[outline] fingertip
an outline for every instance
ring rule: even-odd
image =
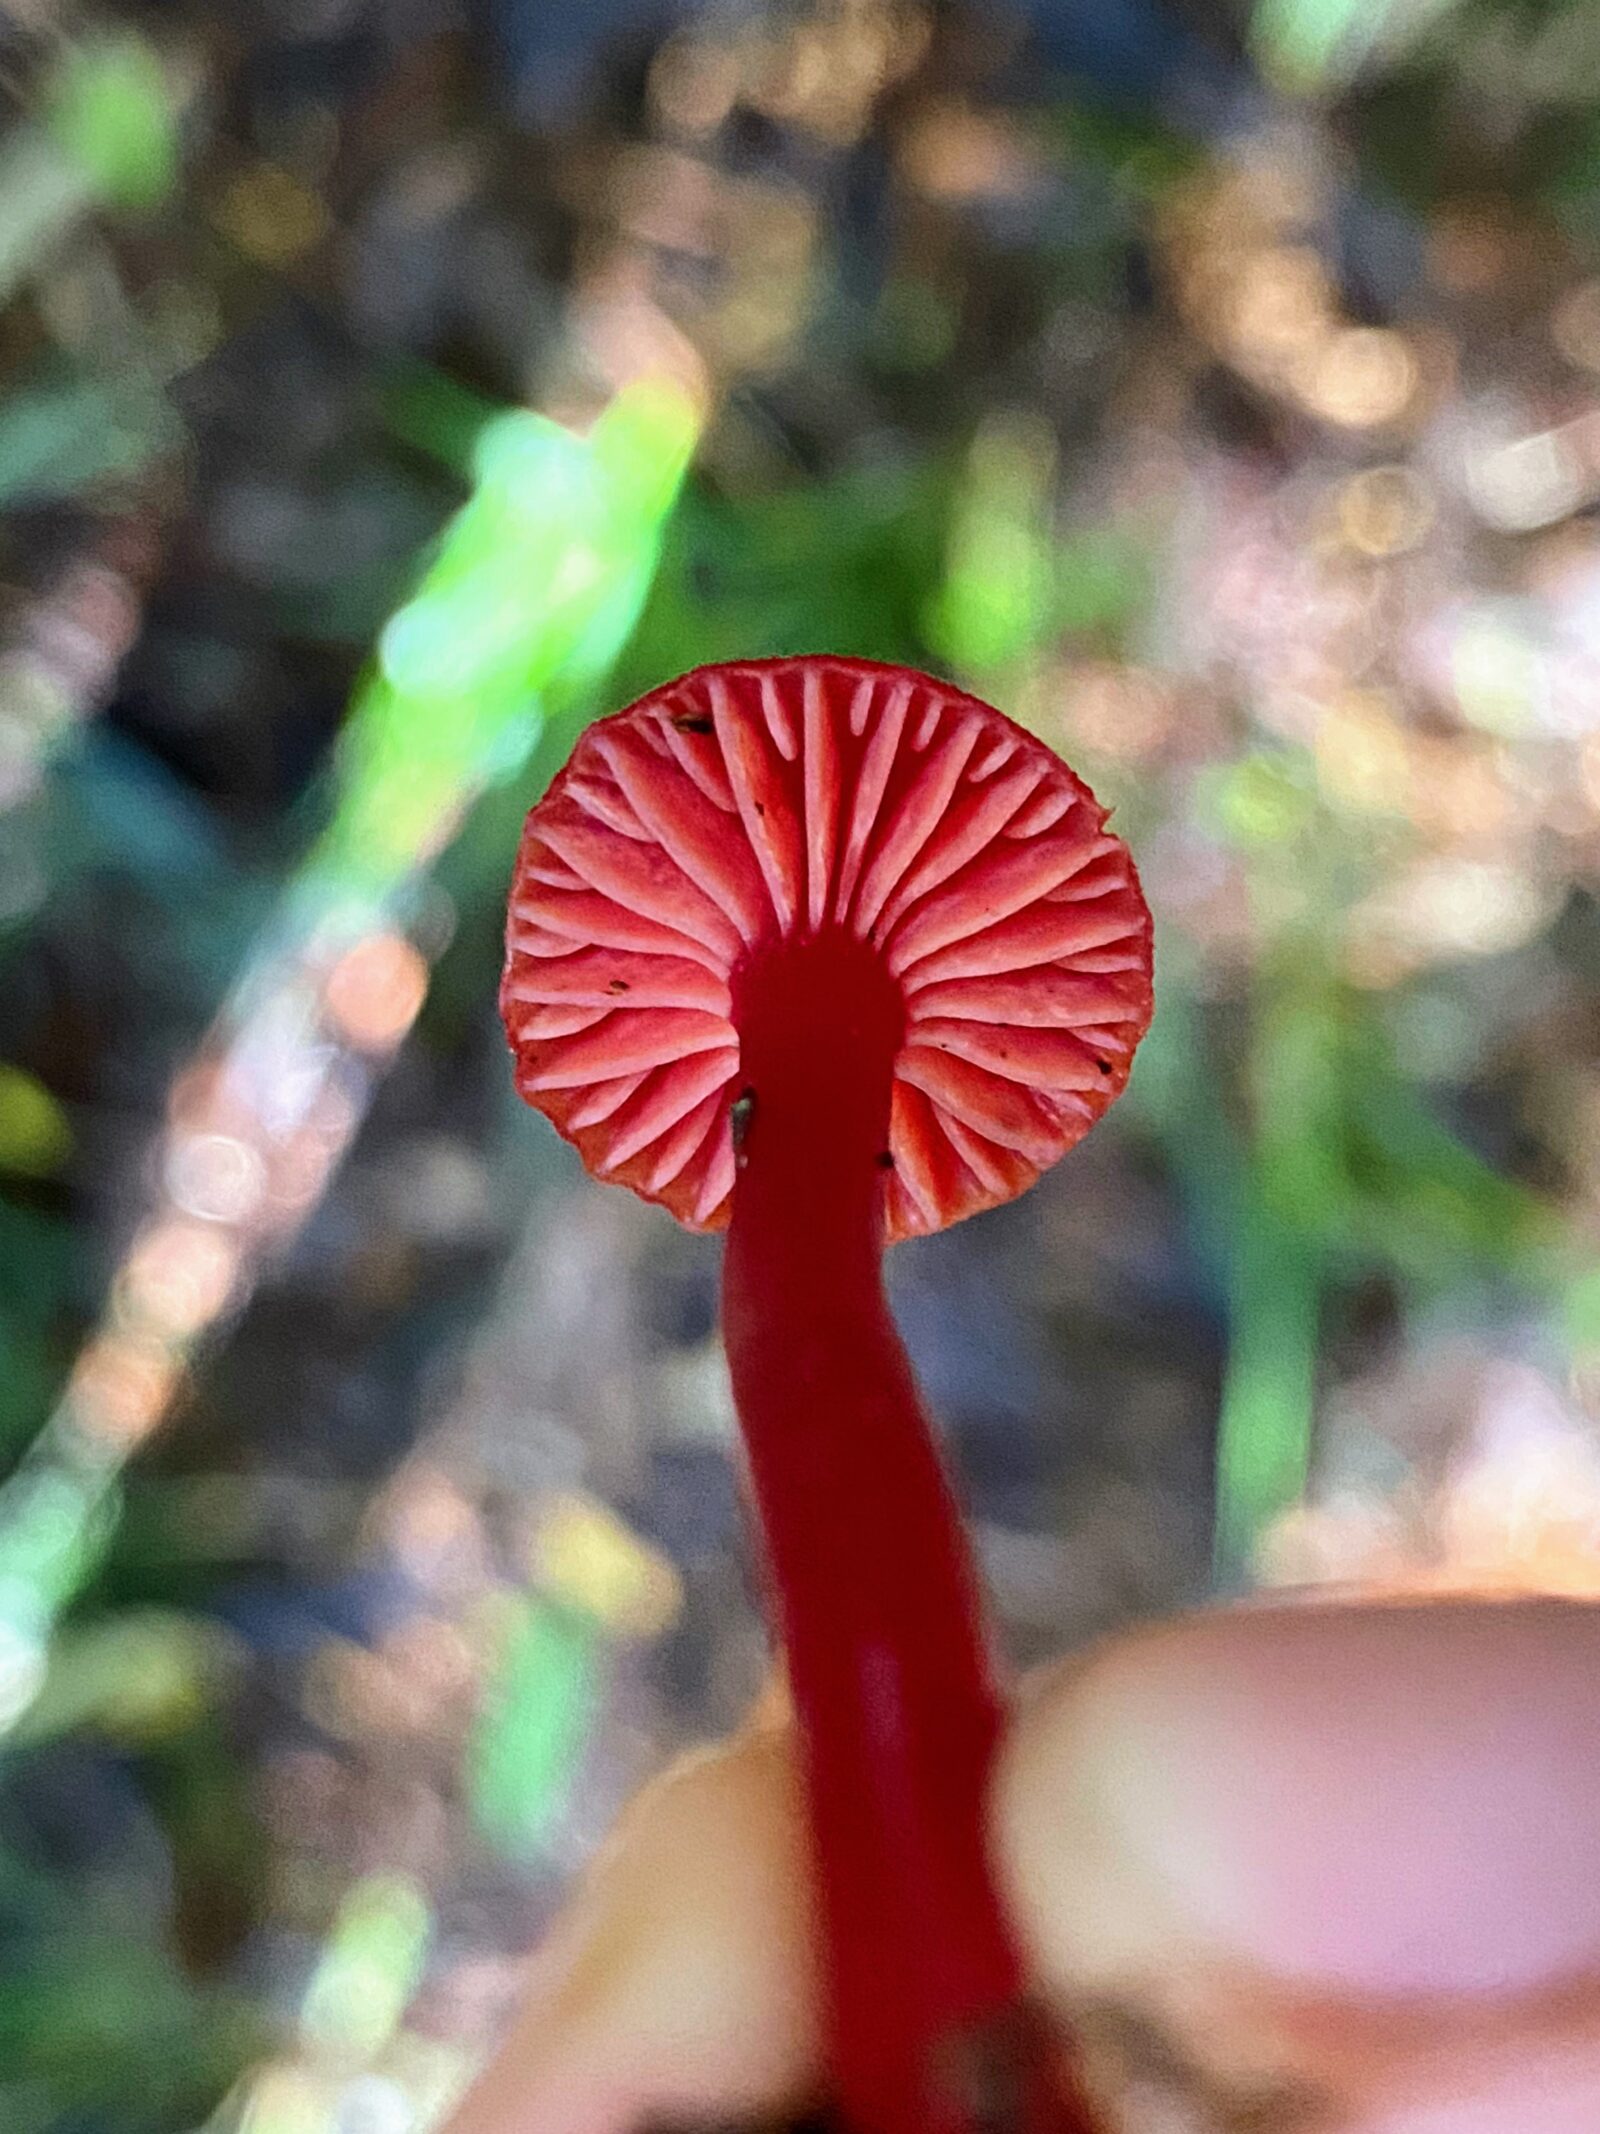
[[[1561,1599],[1260,1606],[1215,1612],[1133,1638],[1072,1678],[1048,1687],[1021,1717],[1009,1766],[1012,1825],[1038,1868],[1041,1845],[1059,1853],[1063,1817],[1118,1852],[1208,1944],[1281,1976],[1364,1994],[1488,1991],[1535,1986],[1600,1957],[1600,1607]]]
[[[644,2121],[734,2121],[803,2102],[817,2074],[815,1992],[797,1777],[784,1733],[757,1725],[730,1744],[678,1764],[639,1797],[590,1871],[574,1905],[535,1964],[525,2001],[505,2044],[453,2116],[446,2134],[627,2134]]]
[[[1467,2090],[1471,2066],[1527,2103],[1549,2050],[1569,2053],[1582,2083],[1600,2081],[1600,1758],[1600,1608],[1579,1601],[1541,1600],[1264,1604],[1215,1611],[1137,1634],[1043,1678],[1023,1706],[997,1778],[994,1813],[999,1867],[1041,1988],[1061,2009],[1143,2026],[1196,2083],[1294,2088],[1346,2099],[1407,2094],[1403,2070]],[[1388,2130],[1389,2120],[1329,2112],[1330,2125]],[[1459,2123],[1415,2116],[1418,2129]]]

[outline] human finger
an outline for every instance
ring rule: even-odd
[[[1600,1607],[1543,1599],[1497,1602],[1255,1604],[1166,1623],[1037,1682],[1014,1723],[996,1791],[997,1854],[1040,1992],[1089,2045],[1092,2071],[1135,2125],[1141,2098],[1203,2127],[1303,2125],[1371,2134],[1561,2134],[1600,2124]]]

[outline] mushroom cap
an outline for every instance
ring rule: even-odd
[[[906,1023],[894,1070],[884,1211],[890,1238],[930,1231],[1013,1197],[1078,1141],[1121,1090],[1151,1013],[1151,922],[1131,858],[1086,786],[1037,739],[983,702],[919,672],[820,654],[702,667],[590,727],[526,823],[512,881],[501,1005],[521,1094],[574,1143],[591,1171],[663,1204],[695,1230],[725,1225],[735,1176],[731,1108],[742,1087],[732,991],[742,967],[777,940],[839,928],[875,946],[902,993]]]

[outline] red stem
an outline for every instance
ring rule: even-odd
[[[971,2091],[1019,1994],[1019,1971],[985,1862],[983,1800],[1000,1722],[961,1525],[881,1282],[882,1192],[892,1070],[904,1014],[876,956],[835,934],[765,952],[745,974],[736,1007],[748,1100],[724,1273],[724,1329],[734,1388],[761,1513],[804,1750],[832,2018],[833,2084],[851,2134],[970,2134],[984,2107]],[[1014,2125],[1057,2134],[1087,2122],[1024,2079]]]

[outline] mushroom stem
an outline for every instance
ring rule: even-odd
[[[733,1383],[760,1510],[805,1755],[838,2100],[852,2134],[970,2134],[986,2108],[972,2090],[994,2028],[1018,2002],[1020,1974],[984,1857],[984,1798],[999,1724],[973,1574],[954,1501],[882,1286],[883,1194],[893,1065],[905,1011],[877,956],[841,932],[764,949],[735,986],[745,1100],[724,1278],[724,1330]],[[1084,2123],[1063,2107],[1026,2109],[1015,2125],[1056,2130]]]

